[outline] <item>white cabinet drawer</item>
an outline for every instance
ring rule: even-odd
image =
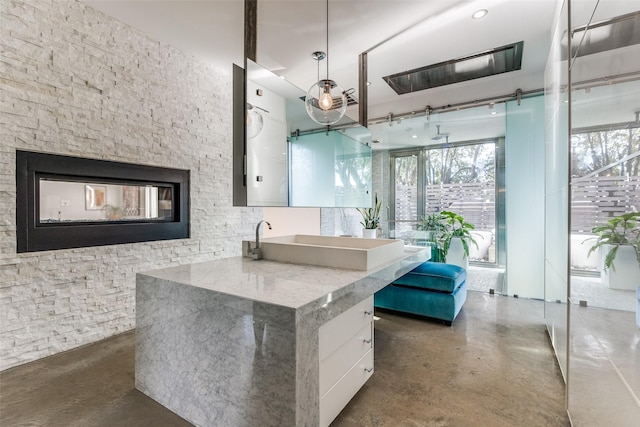
[[[370,322],[350,338],[338,349],[323,360],[320,361],[320,376],[319,380],[321,396],[328,391],[331,386],[337,381],[368,351],[373,348],[373,322]]]
[[[370,349],[341,379],[320,398],[320,427],[325,427],[329,425],[370,377],[373,373],[374,351]]]
[[[319,329],[319,359],[322,360],[334,352],[366,325],[372,322],[373,316],[373,295],[356,305],[350,309],[342,313],[323,325]]]

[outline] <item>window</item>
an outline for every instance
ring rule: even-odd
[[[437,147],[391,153],[392,169],[392,221],[390,225],[394,236],[415,243],[416,237],[416,225],[426,215],[446,210],[453,211],[461,215],[476,227],[473,234],[478,246],[470,245],[470,261],[492,264],[496,264],[496,151],[497,139],[491,139],[459,144],[444,144]]]

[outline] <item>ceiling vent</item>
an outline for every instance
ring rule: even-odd
[[[636,44],[640,44],[640,10],[632,13],[619,16],[605,21],[577,27],[571,32],[572,53],[577,57],[581,57],[610,50],[631,46]],[[563,60],[567,60],[566,38],[566,34],[563,40]]]
[[[347,98],[347,106],[357,105],[358,104],[358,100],[357,99],[353,94],[354,91],[352,90],[350,91],[348,90],[344,92]]]
[[[383,77],[384,81],[399,95],[480,78],[504,73],[521,69],[523,46],[523,41],[515,43],[465,57],[451,60]]]

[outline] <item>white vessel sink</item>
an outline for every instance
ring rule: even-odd
[[[260,246],[263,258],[275,261],[359,270],[368,270],[404,256],[404,244],[402,240],[394,239],[371,239],[347,237],[338,237],[311,235],[289,235],[260,239]],[[246,249],[246,241],[243,245],[244,256],[248,256]],[[255,243],[251,241],[251,248],[255,247]]]

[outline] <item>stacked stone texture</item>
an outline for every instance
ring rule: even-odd
[[[152,38],[77,1],[57,0],[1,0],[0,8],[0,370],[11,367],[127,331],[135,327],[135,272],[181,264],[240,255],[241,239],[252,236],[253,227],[261,216],[261,209],[232,208],[231,78],[229,74]],[[187,239],[16,254],[16,204],[15,153],[17,149],[186,169],[191,170],[191,238]]]

